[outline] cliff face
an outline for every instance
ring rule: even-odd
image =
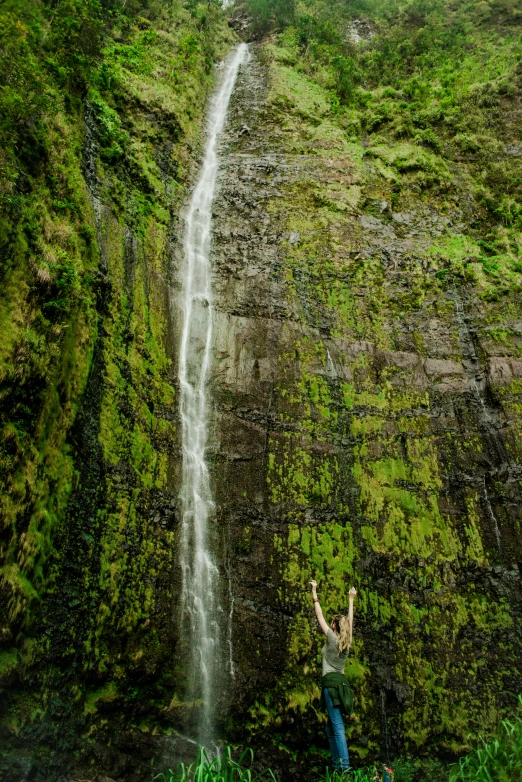
[[[349,585],[358,587],[354,655],[346,666],[358,703],[349,731],[352,755],[361,760],[398,753],[450,755],[465,749],[470,732],[489,729],[520,686],[520,423],[521,359],[519,280],[496,295],[479,259],[480,228],[488,223],[484,208],[474,199],[473,178],[485,162],[447,151],[446,163],[385,129],[379,134],[350,135],[354,111],[335,112],[329,92],[307,73],[294,48],[270,43],[254,49],[255,55],[237,90],[223,150],[220,193],[215,206],[215,288],[220,312],[216,325],[214,385],[218,411],[213,457],[220,521],[227,535],[237,676],[234,689],[235,735],[243,735],[245,723],[253,741],[286,747],[288,752],[315,744],[322,719],[318,711],[320,638],[307,585],[315,577],[326,616],[346,605]],[[519,99],[501,99],[497,160],[519,166],[513,117],[520,115]],[[313,750],[306,763],[320,762]]]
[[[358,587],[354,653],[346,667],[357,697],[349,732],[352,757],[358,763],[409,753],[447,756],[466,749],[469,733],[491,729],[521,687],[520,587],[522,323],[520,299],[520,72],[517,68],[519,21],[513,3],[481,3],[476,36],[463,46],[463,65],[437,65],[428,21],[443,2],[399,12],[389,35],[379,14],[343,23],[339,41],[325,23],[320,42],[311,36],[311,19],[297,11],[292,26],[252,46],[252,60],[240,73],[220,151],[222,162],[214,211],[215,322],[210,465],[216,508],[223,590],[230,611],[235,675],[221,708],[223,736],[257,747],[258,757],[295,778],[325,767],[324,719],[319,708],[319,637],[306,584],[317,577],[325,615],[345,607],[348,586]],[[142,780],[187,749],[178,735],[192,720],[193,704],[184,703],[186,667],[177,639],[180,452],[176,379],[183,200],[194,174],[212,68],[235,38],[213,4],[132,5],[126,18],[110,6],[76,0],[69,19],[44,5],[12,4],[2,19],[2,106],[10,116],[2,134],[2,245],[0,378],[2,502],[1,769],[6,779],[57,779],[104,774],[119,780]],[[444,16],[441,40],[457,47],[462,21]]]
[[[69,779],[72,772],[90,779],[90,768],[117,777],[143,779],[161,748],[151,748],[150,733],[173,722],[169,709],[178,675],[175,659],[175,596],[179,588],[175,543],[178,449],[174,354],[169,292],[172,253],[180,207],[196,165],[207,96],[213,84],[213,63],[227,52],[234,37],[219,10],[173,4],[165,9],[129,6],[129,16],[114,17],[87,3],[52,11],[43,4],[15,4],[2,15],[2,108],[12,113],[3,131],[1,345],[2,585],[0,595],[2,770],[5,779]]]

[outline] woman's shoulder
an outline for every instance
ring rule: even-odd
[[[327,640],[328,642],[337,646],[339,645],[339,639],[335,632],[330,627],[328,630],[327,636]]]
[[[329,627],[327,637],[327,644],[337,651],[338,651],[339,647],[340,639],[333,630]],[[348,657],[349,649],[340,653],[340,657],[344,658]]]

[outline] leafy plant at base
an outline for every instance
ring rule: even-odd
[[[252,749],[245,749],[236,762],[233,758],[231,746],[226,746],[222,757],[210,758],[204,748],[199,750],[196,762],[187,766],[182,762],[175,773],[171,769],[167,774],[161,773],[154,778],[166,782],[275,782],[275,776],[271,770],[266,769],[256,774],[251,768],[244,768],[245,759],[252,764],[254,755]]]
[[[449,782],[515,782],[522,780],[522,696],[518,697],[518,714],[511,720],[503,720],[500,724],[497,736],[489,740],[482,739],[478,748],[463,758],[458,765],[450,773]]]
[[[378,772],[375,766],[372,766],[343,773],[337,771],[331,772],[327,769],[324,776],[317,780],[317,782],[347,782],[348,779],[351,782],[372,782],[379,779]]]

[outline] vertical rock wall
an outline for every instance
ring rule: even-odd
[[[0,777],[6,781],[93,778],[95,774],[128,781],[148,778],[153,761],[169,763],[175,742],[168,737],[181,722],[178,693],[184,690],[184,664],[176,653],[179,570],[176,546],[179,448],[174,333],[170,287],[179,211],[197,163],[207,97],[213,85],[213,61],[225,56],[235,37],[218,8],[203,17],[175,3],[152,22],[142,16],[134,23],[122,17],[107,33],[106,46],[83,100],[42,70],[53,111],[36,120],[41,148],[36,164],[18,150],[20,175],[9,199],[2,203],[2,241],[8,260],[0,275],[0,317],[3,335],[0,365],[0,443],[2,579],[0,583]],[[9,232],[5,227],[5,203],[13,205]]]
[[[210,457],[222,544],[223,585],[229,596],[235,676],[222,709],[224,736],[258,748],[260,758],[304,778],[288,761],[298,751],[308,773],[325,766],[319,735],[325,724],[319,706],[319,637],[306,584],[316,577],[326,614],[344,607],[349,585],[358,587],[354,654],[346,668],[356,690],[356,712],[349,729],[352,754],[358,763],[401,752],[451,754],[465,748],[469,731],[491,728],[520,688],[520,460],[522,320],[515,286],[494,298],[458,266],[474,243],[475,207],[462,162],[433,164],[414,188],[429,154],[410,144],[401,149],[354,135],[326,90],[305,77],[283,50],[270,43],[253,47],[253,62],[242,72],[221,151],[223,163],[214,216],[216,321],[212,388],[215,410]],[[43,70],[41,93],[53,97],[46,114],[30,124],[9,166],[21,172],[5,185],[0,227],[7,260],[0,272],[0,378],[3,578],[0,593],[1,771],[6,778],[54,780],[103,774],[118,780],[142,780],[179,750],[177,731],[190,721],[192,703],[185,703],[185,663],[177,648],[179,442],[177,436],[175,295],[180,232],[177,219],[195,161],[213,60],[225,53],[233,38],[217,8],[190,5],[152,23],[143,17],[108,40],[87,95],[69,94],[63,82]],[[436,193],[452,179],[461,203],[451,210]],[[497,154],[517,156],[520,148],[506,129]],[[394,159],[411,153],[415,166],[403,160],[402,191],[397,190]],[[35,45],[35,69],[44,55]]]
[[[324,720],[319,708],[320,638],[306,584],[315,577],[326,616],[346,606],[349,585],[358,587],[354,652],[346,667],[356,694],[356,710],[349,729],[352,752],[361,762],[402,752],[449,754],[463,750],[470,732],[491,727],[521,687],[520,586],[521,517],[520,402],[522,374],[519,300],[512,294],[501,302],[485,300],[471,284],[443,269],[438,254],[445,243],[465,241],[471,230],[465,210],[443,211],[436,198],[410,192],[390,207],[390,174],[365,153],[365,143],[351,141],[330,110],[328,94],[286,63],[285,52],[270,44],[258,47],[235,95],[223,156],[219,195],[215,207],[215,288],[218,308],[213,385],[218,411],[213,449],[215,487],[227,554],[232,606],[236,679],[232,690],[235,735],[248,736],[266,752],[267,743],[292,751],[320,744]],[[514,337],[500,347],[491,332],[504,326]]]

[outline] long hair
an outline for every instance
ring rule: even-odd
[[[348,651],[351,645],[350,630],[350,625],[347,614],[336,614],[332,620],[335,625],[335,632],[339,639],[338,654],[340,655]]]

